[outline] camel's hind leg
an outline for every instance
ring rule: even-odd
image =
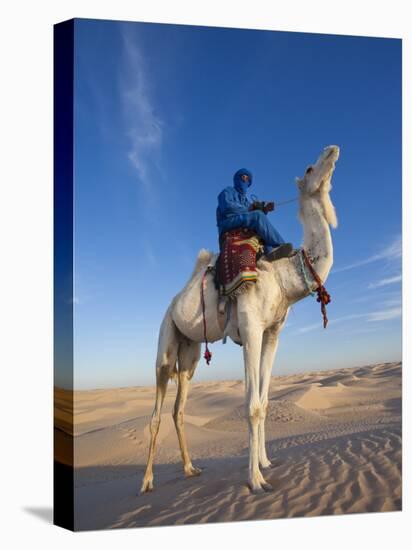
[[[161,411],[167,388],[168,381],[175,371],[178,347],[179,346],[178,333],[170,314],[168,311],[163,321],[160,332],[156,365],[156,399],[150,425],[150,431],[151,437],[147,464],[145,473],[141,488],[141,493],[153,490],[153,466],[157,435],[159,430],[161,417]]]
[[[187,477],[201,474],[201,469],[193,466],[188,452],[183,420],[184,410],[188,394],[189,384],[200,357],[200,343],[193,342],[185,340],[179,344],[178,357],[178,389],[175,403],[173,416],[182,456],[184,471]]]

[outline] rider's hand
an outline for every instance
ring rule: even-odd
[[[264,207],[262,202],[258,201],[254,201],[249,208],[249,211],[262,210],[263,212]]]
[[[263,211],[267,214],[269,212],[274,210],[275,206],[274,202],[269,202],[267,203],[266,203],[263,209]]]

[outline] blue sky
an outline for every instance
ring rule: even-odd
[[[158,330],[167,305],[188,279],[200,247],[217,251],[216,198],[239,167],[247,167],[255,175],[251,191],[264,200],[282,201],[297,196],[294,181],[328,144],[338,144],[342,150],[333,179],[332,197],[340,224],[333,234],[335,262],[326,286],[333,299],[328,309],[330,325],[323,331],[318,302],[309,298],[293,306],[281,338],[273,374],[342,367],[401,359],[401,40],[142,23],[76,20],[75,29],[75,388],[88,388],[153,384]],[[231,342],[212,344],[213,360],[208,367],[202,359],[195,375],[196,380],[243,378],[242,349]],[[294,202],[269,214],[273,224],[286,240],[299,247],[303,235]]]

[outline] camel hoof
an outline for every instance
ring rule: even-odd
[[[264,469],[269,469],[273,467],[273,465],[271,461],[267,460],[266,462],[262,462],[260,465],[261,468]]]
[[[185,476],[187,477],[191,477],[198,476],[202,473],[202,469],[197,467],[191,466],[189,468],[185,469]]]
[[[259,494],[263,494],[266,492],[260,484],[253,484],[249,482],[249,487],[252,493],[253,494],[257,495]]]
[[[266,482],[261,484],[265,492],[273,492],[274,490],[273,486],[270,484]]]
[[[149,481],[143,481],[140,491],[140,494],[142,494],[153,491],[153,481],[151,480],[147,480]]]

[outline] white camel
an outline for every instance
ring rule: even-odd
[[[246,411],[249,431],[249,461],[248,484],[254,494],[272,490],[272,486],[265,481],[260,469],[272,466],[266,452],[265,439],[265,420],[268,403],[268,393],[272,368],[278,344],[279,335],[285,323],[290,306],[309,295],[318,286],[309,273],[303,273],[299,253],[291,257],[269,262],[262,257],[257,263],[258,278],[256,283],[250,283],[248,289],[239,295],[233,303],[229,323],[225,331],[233,341],[243,346],[245,377]],[[197,476],[202,471],[193,465],[188,452],[183,423],[184,409],[188,394],[188,386],[200,358],[201,343],[205,341],[201,297],[201,287],[203,275],[208,265],[213,264],[218,255],[202,249],[199,253],[193,273],[185,287],[173,299],[165,315],[160,329],[156,365],[156,399],[150,426],[151,438],[147,465],[140,492],[152,491],[153,487],[153,465],[156,441],[160,423],[161,411],[169,379],[177,378],[177,394],[173,415],[182,456],[185,476]],[[329,225],[336,228],[337,220],[335,210],[330,198],[331,180],[339,154],[338,146],[330,146],[325,148],[316,163],[307,168],[303,178],[296,178],[299,194],[299,217],[304,229],[303,247],[312,260],[312,265],[323,283],[326,279],[333,263],[333,249]],[[218,311],[219,297],[214,285],[212,273],[208,273],[205,279],[204,294],[208,341],[213,342],[223,338],[225,315]]]

